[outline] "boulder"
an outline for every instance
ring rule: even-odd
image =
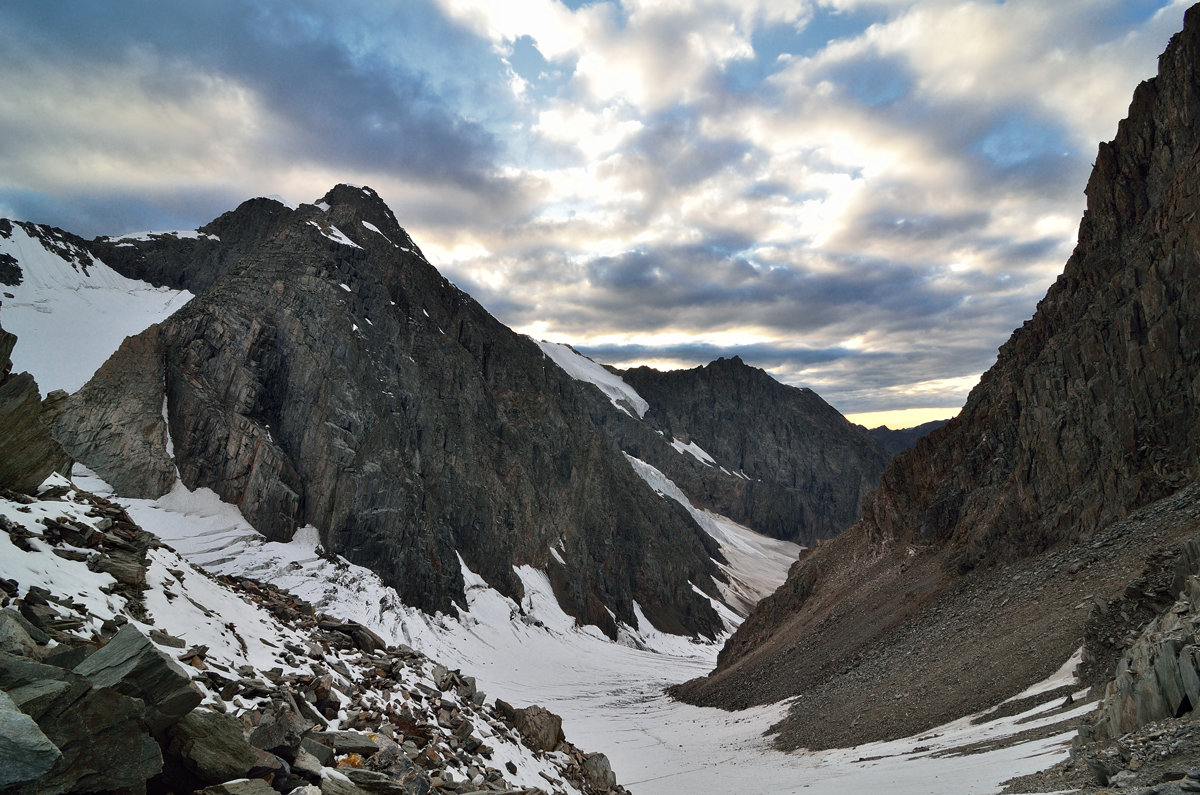
[[[37,645],[25,630],[22,622],[17,620],[18,614],[8,610],[0,610],[0,651],[23,656],[35,656]]]
[[[515,710],[514,724],[520,733],[526,745],[535,750],[554,751],[564,739],[561,724],[561,717],[538,705]]]
[[[616,785],[616,776],[612,769],[609,761],[604,753],[592,753],[585,757],[582,765],[586,782],[593,790],[606,791],[613,789]]]
[[[86,659],[75,668],[75,673],[85,676],[97,687],[111,687],[119,692],[141,699],[147,704],[147,715],[152,731],[161,731],[177,721],[197,706],[203,699],[202,693],[182,667],[163,653],[132,624],[127,624],[118,631],[105,646]]]
[[[254,747],[277,754],[289,759],[293,758],[304,736],[314,728],[316,724],[301,714],[289,696],[285,693],[285,697],[273,701],[269,712],[265,714],[249,736],[249,743]]]
[[[45,735],[33,720],[19,710],[8,694],[0,690],[0,789],[35,780],[49,771],[62,756],[61,752]]]
[[[378,751],[378,746],[372,738],[360,732],[345,730],[340,731],[329,731],[313,732],[311,736],[316,741],[330,746],[338,754],[356,753],[366,757]]]
[[[162,770],[163,762],[159,746],[149,734],[144,703],[107,688],[89,688],[84,678],[85,691],[79,699],[62,708],[65,698],[58,699],[55,709],[45,711],[37,722],[44,735],[61,751],[62,756],[50,771],[37,782],[36,789],[40,792],[90,791],[138,788]]]
[[[253,770],[279,765],[273,756],[250,745],[245,738],[241,721],[231,715],[200,709],[186,715],[169,729],[169,753],[180,760],[185,768],[204,783],[216,784],[244,777]]]

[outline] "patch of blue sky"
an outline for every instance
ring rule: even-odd
[[[567,87],[575,71],[574,64],[559,64],[548,61],[537,48],[532,38],[528,36],[522,36],[513,43],[511,52],[508,57],[508,62],[514,71],[526,84],[526,90],[532,99],[541,100],[559,96]]]
[[[1124,35],[1131,28],[1144,24],[1163,8],[1171,5],[1171,0],[1115,0],[1111,2],[1099,4],[1091,13],[1098,15],[1092,22],[1100,27],[1110,29],[1115,35]]]
[[[871,25],[886,18],[875,9],[863,9],[841,12],[818,6],[811,19],[802,25],[777,24],[760,28],[753,33],[751,43],[755,54],[753,58],[739,60],[727,65],[725,72],[727,82],[732,90],[742,93],[752,93],[769,76],[782,68],[781,56],[809,57],[820,52],[832,42],[860,35]]]
[[[913,81],[907,67],[898,59],[865,57],[861,59],[841,63],[830,71],[829,77],[857,102],[869,107],[881,107],[889,105],[905,97],[912,87]]]
[[[1002,169],[1017,167],[1030,162],[1046,158],[1070,155],[1074,151],[1065,132],[1060,125],[1031,117],[1025,112],[1017,111],[1001,117],[970,149],[981,155]]]

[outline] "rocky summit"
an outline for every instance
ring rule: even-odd
[[[1200,476],[1200,391],[1195,376],[1200,360],[1200,193],[1200,9],[1194,8],[1160,60],[1160,75],[1140,86],[1113,142],[1100,145],[1075,252],[1029,322],[1013,334],[956,418],[892,460],[854,528],[805,555],[779,591],[761,604],[726,645],[715,673],[680,688],[679,695],[699,703],[738,706],[794,697],[792,714],[776,728],[783,746],[830,747],[918,732],[1012,695],[1050,673],[1084,642],[1085,626],[1166,556],[1171,559],[1198,528],[1180,492]],[[1098,679],[1112,678],[1121,648],[1137,634],[1136,622],[1110,638],[1107,652],[1088,644]],[[1108,731],[1128,731],[1128,701],[1108,707]],[[1163,698],[1169,712],[1183,702],[1174,694]],[[1158,607],[1173,605],[1176,594],[1166,593]]]
[[[68,399],[54,426],[57,437],[80,460],[130,496],[159,496],[179,476],[189,488],[208,487],[239,509],[268,538],[285,541],[300,525],[316,526],[327,549],[378,571],[407,603],[434,612],[464,604],[463,565],[518,602],[523,588],[512,567],[526,563],[546,571],[566,611],[614,636],[618,620],[637,627],[634,602],[661,631],[712,636],[722,626],[706,595],[716,596],[718,546],[675,504],[658,497],[636,474],[596,419],[613,408],[548,361],[536,344],[508,330],[434,269],[373,190],[340,185],[313,205],[292,209],[255,199],[205,228],[233,238],[228,255],[214,254],[215,233],[192,246],[215,279],[201,294],[160,325],[127,340],[86,386]],[[141,269],[165,260],[183,243],[175,235],[99,243],[107,255],[115,244]]]

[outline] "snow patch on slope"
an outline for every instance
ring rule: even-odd
[[[699,445],[694,442],[685,443],[677,439],[673,439],[670,443],[675,450],[681,453],[685,453],[692,456],[702,463],[708,466],[715,466],[716,463],[712,456],[702,449]]]
[[[796,560],[803,547],[790,542],[764,536],[724,516],[693,506],[681,489],[663,473],[648,463],[627,454],[626,458],[637,474],[656,492],[679,503],[690,513],[697,524],[718,542],[729,564],[718,564],[729,577],[729,583],[717,583],[726,602],[744,617],[760,599],[774,591],[786,579],[787,571]]]
[[[361,247],[342,232],[336,225],[330,224],[327,229],[314,221],[310,220],[307,223],[317,229],[323,236],[332,241],[350,247],[362,249]]]
[[[192,298],[191,292],[152,287],[144,282],[128,279],[94,257],[85,266],[87,253],[61,242],[60,252],[49,249],[44,242],[14,222],[10,238],[0,237],[0,254],[15,257],[23,275],[19,286],[0,286],[0,290],[14,297],[4,297],[0,314],[0,325],[19,337],[12,356],[14,372],[27,371],[33,374],[43,395],[57,388],[72,392],[81,387],[125,339],[166,318]]]
[[[574,379],[594,384],[609,398],[613,405],[630,415],[643,418],[650,405],[630,386],[619,377],[591,359],[580,354],[564,344],[541,341],[536,341],[542,352]]]

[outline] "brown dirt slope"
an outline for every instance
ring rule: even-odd
[[[1004,346],[957,418],[893,460],[864,506],[862,522],[797,562],[783,588],[763,603],[728,643],[713,674],[676,689],[685,700],[731,708],[797,697],[790,718],[778,727],[783,746],[828,747],[908,734],[997,701],[1050,673],[1081,643],[1089,599],[1116,596],[1140,571],[1145,555],[1194,531],[1194,523],[1162,501],[1200,476],[1200,115],[1200,7],[1193,7],[1162,58],[1158,77],[1140,85],[1113,142],[1100,145],[1076,250],[1034,315]],[[1148,506],[1137,522],[1113,524]]]

